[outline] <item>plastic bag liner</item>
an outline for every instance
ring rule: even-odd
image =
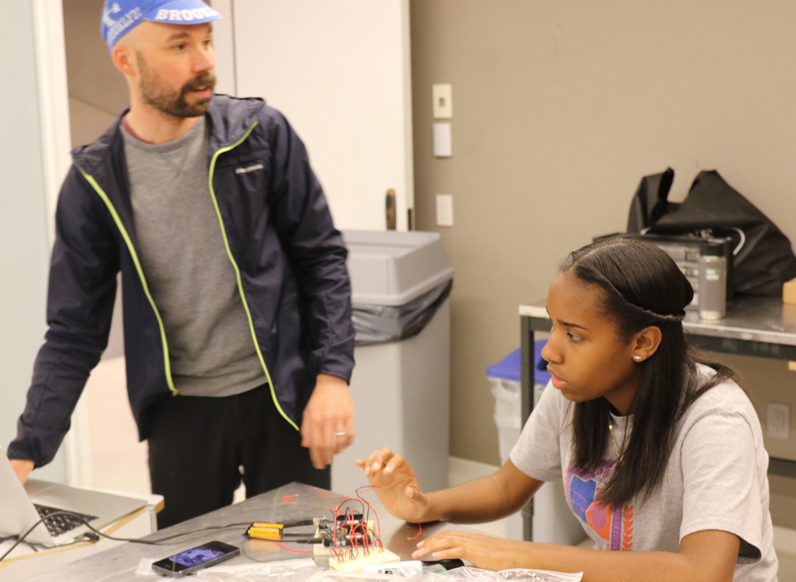
[[[367,304],[352,304],[352,318],[356,334],[354,343],[358,346],[377,344],[408,339],[419,334],[431,320],[440,306],[449,296],[454,282],[450,280],[435,287],[418,297],[401,306],[390,306]]]

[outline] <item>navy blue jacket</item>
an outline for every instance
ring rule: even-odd
[[[260,100],[215,96],[205,116],[210,129],[208,158],[210,189],[261,363],[283,417],[297,428],[319,372],[349,380],[353,368],[354,330],[351,322],[350,285],[345,263],[347,252],[339,232],[334,228],[325,196],[310,166],[305,147],[283,116]],[[176,392],[171,377],[166,334],[140,265],[120,123],[121,118],[93,144],[73,150],[74,162],[61,190],[56,215],[56,239],[51,260],[47,315],[49,328],[37,358],[25,409],[18,423],[18,435],[8,448],[8,457],[33,460],[38,467],[51,461],[70,426],[70,416],[90,374],[107,345],[116,290],[117,273],[121,271],[128,394],[141,439],[148,437],[147,414],[151,404]]]

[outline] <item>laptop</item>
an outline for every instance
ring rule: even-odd
[[[0,449],[0,538],[22,535],[45,515],[58,511],[67,511],[80,514],[96,529],[100,529],[139,509],[147,504],[146,500],[89,490],[29,478],[23,487],[10,463],[4,450]],[[60,515],[51,517],[36,527],[23,541],[33,544],[55,546],[70,543],[91,530],[81,522],[66,516]]]

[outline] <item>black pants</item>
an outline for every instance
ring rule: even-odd
[[[180,396],[164,398],[154,406],[150,414],[149,463],[153,493],[164,495],[165,507],[158,515],[158,527],[163,528],[228,505],[233,501],[233,494],[243,479],[248,497],[297,481],[326,489],[330,489],[330,467],[319,471],[312,466],[308,449],[301,447],[301,435],[280,415],[273,402],[268,384],[240,394],[222,398]]]

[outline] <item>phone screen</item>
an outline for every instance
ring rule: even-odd
[[[180,553],[158,561],[152,564],[154,569],[174,573],[186,573],[197,570],[207,565],[211,565],[235,556],[239,554],[239,549],[234,546],[217,541],[213,541],[184,551]]]

